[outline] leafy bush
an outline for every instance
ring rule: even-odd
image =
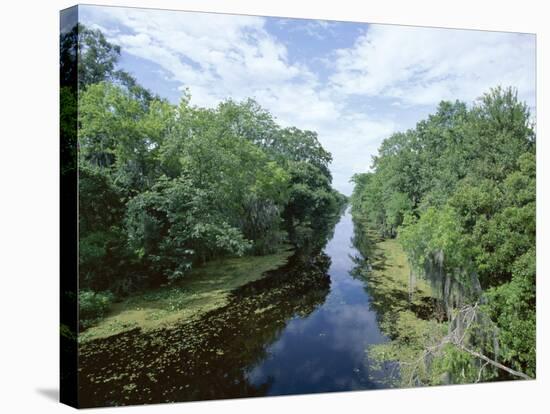
[[[488,307],[490,314],[500,327],[499,337],[500,341],[502,362],[533,377],[536,375],[536,292],[535,285],[536,265],[535,251],[533,248],[517,259],[512,267],[512,281],[490,289],[487,293],[488,301]]]
[[[195,187],[191,181],[182,177],[171,180],[165,177],[158,180],[151,190],[140,194],[129,202],[126,220],[126,228],[130,245],[146,265],[151,267],[155,276],[161,278],[158,282],[179,278],[187,274],[195,261],[203,262],[210,258],[225,254],[240,256],[250,248],[250,242],[246,240],[238,229],[230,225],[218,214],[209,207],[210,192]]]
[[[79,293],[79,310],[80,328],[85,329],[91,326],[99,319],[105,316],[111,305],[114,299],[114,295],[110,291],[98,292],[94,292],[90,290],[81,290]]]

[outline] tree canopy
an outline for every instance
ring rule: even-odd
[[[442,102],[435,113],[417,124],[414,129],[394,134],[385,140],[373,160],[371,172],[355,175],[352,206],[355,219],[365,221],[384,237],[397,237],[406,251],[412,267],[422,274],[435,256],[443,259],[443,271],[460,283],[466,283],[473,274],[483,287],[483,302],[498,328],[500,345],[498,356],[501,361],[529,375],[535,375],[535,230],[536,196],[535,135],[529,110],[525,104],[519,101],[515,89],[497,87],[486,93],[470,107],[461,102]]]
[[[78,149],[80,224],[80,288],[95,292],[111,291],[119,294],[185,277],[191,268],[213,258],[250,254],[261,255],[274,252],[285,242],[293,242],[296,229],[313,228],[322,218],[337,213],[346,198],[332,189],[329,168],[331,156],[321,145],[315,132],[279,127],[271,114],[250,98],[239,103],[229,99],[212,109],[192,105],[189,91],[184,93],[178,105],[174,105],[141,87],[131,75],[118,68],[120,47],[109,42],[100,31],[79,25],[62,37],[62,65],[71,66],[72,61],[63,62],[63,57],[74,60],[77,49],[77,72],[65,75],[77,79],[78,109],[75,102],[72,114],[78,110]],[[66,93],[74,97],[75,89],[65,88]]]

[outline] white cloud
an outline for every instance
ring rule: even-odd
[[[521,98],[527,101],[529,105],[534,106],[535,82],[535,46],[533,35],[493,32],[382,25],[371,25],[367,31],[359,37],[351,48],[338,50],[335,54],[334,68],[335,72],[331,77],[332,85],[344,93],[395,98],[408,105],[433,105],[444,99],[472,101],[490,88],[498,84],[517,87]]]
[[[305,67],[288,62],[286,48],[269,35],[264,28],[265,19],[257,17],[200,13],[192,13],[126,8],[105,8],[92,6],[84,8],[83,18],[92,22],[101,21],[103,26],[121,25],[126,30],[120,31],[109,31],[110,40],[120,45],[125,52],[157,63],[170,74],[171,78],[192,91],[193,102],[199,105],[212,106],[229,96],[238,99],[273,90],[283,83],[307,81],[313,76]]]
[[[314,38],[320,40],[324,40],[328,38],[336,35],[336,30],[335,30],[339,23],[322,20],[306,20],[302,21],[300,25],[294,26],[293,31],[301,31]]]
[[[316,131],[323,146],[333,154],[334,160],[332,166],[335,187],[349,194],[352,188],[348,178],[355,172],[367,169],[371,156],[384,136],[392,132],[394,125],[383,120],[373,121],[367,115],[350,110],[346,102],[346,96],[319,82],[317,75],[304,65],[289,62],[287,48],[268,33],[264,26],[265,20],[257,17],[160,11],[125,8],[86,7],[82,15],[85,23],[100,24],[111,41],[120,45],[125,52],[157,63],[165,70],[171,80],[179,81],[182,90],[189,87],[192,97],[192,103],[202,106],[214,106],[222,100],[230,97],[237,100],[252,97],[276,116],[278,122],[284,126],[295,126]],[[333,28],[328,22],[304,21],[312,36]]]
[[[530,35],[378,25],[371,25],[349,48],[336,50],[330,54],[316,57],[306,64],[291,61],[286,46],[266,30],[266,19],[258,17],[109,7],[83,6],[81,16],[83,23],[99,25],[111,41],[120,45],[125,52],[158,63],[168,79],[180,83],[180,89],[189,88],[194,105],[212,107],[228,97],[237,100],[252,97],[275,116],[280,124],[316,131],[323,146],[332,153],[334,160],[331,167],[336,188],[349,195],[353,186],[348,181],[354,173],[368,170],[371,160],[382,140],[396,130],[411,126],[395,114],[420,114],[419,105],[435,105],[442,99],[461,99],[469,102],[496,84],[518,86],[520,97],[534,106],[534,42]],[[303,20],[303,29],[313,37],[338,35],[336,23]],[[329,81],[322,81],[313,60],[328,62]]]

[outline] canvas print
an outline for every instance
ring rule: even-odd
[[[60,39],[61,101],[61,399],[77,407],[94,407],[536,379],[536,135],[535,34],[84,5],[62,10]]]

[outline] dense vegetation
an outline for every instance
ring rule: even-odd
[[[184,93],[179,105],[173,105],[141,87],[130,74],[116,68],[121,48],[109,43],[100,31],[78,26],[63,36],[61,56],[70,64],[75,55],[74,49],[79,43],[77,73],[61,69],[65,77],[77,77],[78,89],[62,88],[62,104],[68,120],[78,108],[79,232],[80,303],[84,325],[104,313],[113,295],[123,295],[136,290],[158,286],[186,276],[192,268],[212,259],[226,256],[263,255],[277,251],[283,243],[300,241],[313,234],[326,218],[339,211],[346,198],[331,188],[332,179],[328,167],[332,157],[320,144],[314,132],[280,127],[271,115],[251,99],[240,102],[228,100],[211,109],[191,105],[189,92]],[[76,109],[76,92],[79,98]]]
[[[64,169],[78,168],[79,187],[79,303],[81,328],[86,328],[106,314],[112,301],[128,294],[168,285],[185,278],[195,269],[214,259],[252,255],[260,256],[278,252],[286,244],[306,245],[324,238],[346,198],[331,188],[330,155],[320,144],[314,132],[279,126],[272,115],[251,99],[240,102],[226,100],[213,109],[192,106],[190,91],[186,91],[176,106],[140,86],[132,76],[117,67],[121,48],[108,42],[101,32],[78,25],[61,38],[61,119],[62,157],[67,160],[78,159],[77,167],[65,162]],[[352,208],[357,240],[366,245],[375,238],[382,255],[393,254],[386,270],[395,270],[391,283],[377,287],[370,283],[373,305],[382,304],[377,313],[402,312],[384,319],[381,326],[401,341],[380,349],[403,366],[413,367],[420,357],[427,361],[422,373],[408,372],[409,384],[464,382],[510,378],[518,373],[535,378],[535,279],[536,193],[535,134],[528,109],[511,89],[495,88],[470,107],[461,102],[441,102],[436,112],[413,129],[392,135],[383,142],[369,172],[355,175]],[[446,316],[425,320],[415,315],[433,304],[394,294],[406,278],[404,251],[414,275],[425,276],[445,307]],[[373,260],[363,268],[379,267],[370,276],[385,276],[383,265]],[[78,147],[78,158],[68,154]],[[444,351],[427,354],[427,348]]]
[[[535,135],[528,107],[519,101],[515,90],[499,88],[491,89],[470,107],[461,102],[442,102],[435,113],[417,124],[414,129],[392,135],[383,142],[369,172],[354,176],[355,187],[352,199],[353,215],[357,226],[376,230],[383,238],[397,238],[406,252],[413,271],[441,284],[453,283],[460,287],[463,297],[449,301],[446,306],[454,308],[455,315],[467,305],[480,312],[470,318],[477,322],[467,336],[469,349],[477,352],[531,377],[535,377],[535,248],[536,200]],[[444,359],[431,364],[434,369],[444,367],[452,376],[452,382],[470,382],[491,378],[506,378],[509,374],[501,369],[483,371],[479,369],[486,361],[460,348],[447,346]],[[481,339],[489,327],[496,333],[497,341]]]

